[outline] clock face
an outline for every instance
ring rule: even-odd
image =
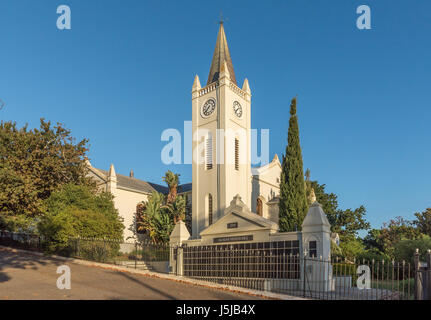
[[[233,109],[236,116],[240,118],[242,115],[242,107],[238,101],[235,101],[233,104]]]
[[[216,107],[216,103],[214,99],[210,99],[206,101],[201,108],[201,115],[204,117],[209,117],[214,111]]]

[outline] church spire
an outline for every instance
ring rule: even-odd
[[[218,81],[221,70],[225,62],[227,66],[230,79],[235,85],[237,85],[232,62],[223,25],[223,21],[221,21],[216,44],[209,75],[207,85],[216,81]]]

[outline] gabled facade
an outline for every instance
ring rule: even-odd
[[[143,201],[147,201],[149,196],[154,192],[159,192],[167,195],[169,191],[167,187],[135,178],[132,170],[128,177],[127,176],[116,173],[113,163],[111,165],[109,171],[107,171],[93,167],[90,162],[87,162],[88,174],[96,183],[99,191],[111,192],[114,197],[114,204],[120,215],[123,219],[124,227],[124,239],[126,240],[134,236],[134,232],[128,229],[137,227],[134,224],[137,204]],[[178,194],[185,195],[189,202],[191,199],[191,184],[183,184],[178,187]]]

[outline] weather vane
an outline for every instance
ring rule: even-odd
[[[218,23],[221,24],[222,24],[226,21],[228,21],[228,18],[224,18],[223,15],[222,9],[220,12],[220,18]]]

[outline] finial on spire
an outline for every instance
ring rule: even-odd
[[[226,61],[230,77],[231,82],[237,85],[236,79],[232,62],[228,46],[224,29],[223,25],[223,21],[220,21],[220,25],[215,48],[208,78],[207,85],[208,85],[219,80],[220,75],[222,67]]]
[[[220,12],[219,24],[223,24],[225,20],[226,22],[228,19],[223,17],[223,13],[221,9]]]

